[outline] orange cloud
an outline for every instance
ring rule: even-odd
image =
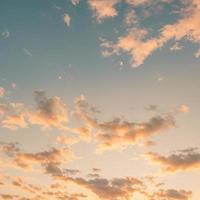
[[[94,15],[99,22],[104,19],[106,18],[118,16],[116,15],[118,14],[116,9],[115,8],[116,4],[117,4],[121,1],[119,0],[108,0],[110,1],[104,0],[88,0],[89,5],[91,9],[94,13]]]
[[[0,97],[3,97],[5,94],[5,89],[2,87],[0,87]]]
[[[156,50],[162,47],[171,40],[178,42],[183,39],[186,39],[194,43],[200,43],[200,27],[199,23],[200,13],[200,4],[198,0],[192,0],[187,2],[182,10],[180,15],[181,17],[176,23],[172,24],[165,24],[158,32],[158,37],[150,36],[149,32],[144,28],[133,28],[129,30],[127,35],[119,37],[116,43],[105,42],[101,45],[103,48],[103,55],[110,56],[114,54],[127,53],[131,56],[132,67],[137,67],[143,64],[146,59]],[[176,46],[171,49],[175,49],[180,48]],[[136,1],[128,1],[131,2],[138,2]]]
[[[71,18],[67,13],[65,13],[63,19],[64,19],[64,23],[68,26],[70,26]]]
[[[192,148],[190,149],[186,149],[179,152],[181,153],[172,154],[168,156],[163,156],[157,153],[150,152],[146,154],[149,159],[154,163],[160,165],[161,169],[165,171],[171,172],[182,171],[199,169],[200,167],[200,153],[194,150],[197,150]]]
[[[171,189],[165,190],[161,189],[163,190],[160,190],[155,193],[154,194],[152,198],[149,199],[152,200],[157,199],[164,200],[187,200],[191,198],[192,193],[191,191],[179,190]]]
[[[68,121],[68,116],[67,109],[66,105],[62,102],[60,98],[58,97],[47,98],[45,92],[41,91],[35,91],[34,94],[35,99],[36,103],[36,111],[30,111],[28,114],[28,120],[31,124],[35,124],[43,126],[45,128],[54,127],[59,129],[66,130],[67,129],[66,124]]]

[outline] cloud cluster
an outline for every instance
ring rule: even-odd
[[[115,7],[120,1],[121,0],[108,0],[110,1],[104,0],[89,0],[88,2],[91,9],[94,13],[94,15],[99,22],[106,18],[113,17],[117,16],[117,11]]]
[[[18,128],[25,128],[30,124],[35,125],[39,125],[44,129],[52,127],[62,130],[67,130],[68,115],[68,111],[66,105],[62,102],[60,98],[55,96],[50,98],[47,97],[45,92],[41,91],[35,91],[34,96],[36,104],[36,108],[34,110],[29,108],[23,104],[19,103],[6,103],[0,104],[0,112],[2,119],[0,123],[1,127],[8,128],[14,130]]]
[[[174,127],[175,123],[173,116],[169,115],[159,116],[152,117],[149,121],[145,122],[131,122],[124,120],[120,118],[116,118],[110,121],[101,123],[97,120],[89,116],[88,112],[85,111],[83,107],[81,107],[82,103],[80,105],[80,101],[79,100],[77,104],[78,110],[78,114],[88,127],[90,127],[96,134],[95,133],[95,138],[99,144],[98,149],[98,151],[100,151],[108,149],[119,148],[127,145],[131,145],[136,143],[143,139],[147,140],[146,139],[155,134],[160,133],[172,127]]]
[[[151,200],[157,199],[162,200],[187,200],[191,198],[192,193],[191,191],[179,190],[172,189],[168,189],[166,190],[162,189],[158,191],[153,194],[152,197],[148,198]]]
[[[67,163],[75,159],[75,156],[72,151],[68,148],[58,148],[60,149],[53,148],[47,151],[43,151],[35,153],[26,153],[19,149],[16,143],[1,143],[0,146],[0,153],[5,155],[9,157],[13,166],[17,166],[26,169],[32,169],[35,164],[44,165],[50,165],[57,166],[61,164],[62,163]]]
[[[66,106],[61,100],[60,98],[55,96],[51,98],[49,98],[47,97],[45,92],[43,91],[35,91],[34,94],[36,105],[36,110],[32,112],[29,112],[29,114],[28,119],[31,124],[37,124],[43,126],[44,128],[55,127],[59,129],[64,129],[67,127],[65,126],[68,121],[67,107]]]
[[[144,27],[143,28],[132,26],[134,27],[129,29],[127,34],[118,38],[118,40],[114,43],[104,41],[101,46],[103,47],[103,55],[109,56],[115,54],[128,53],[131,57],[131,62],[133,67],[137,67],[143,64],[146,58],[150,56],[153,52],[162,47],[171,40],[175,40],[176,43],[182,40],[182,39],[186,39],[191,42],[196,43],[200,43],[200,27],[199,22],[200,14],[200,4],[198,0],[190,0],[185,2],[185,6],[180,12],[180,18],[173,24],[165,24],[158,32],[158,36],[151,36],[150,32]],[[177,49],[179,47],[175,46],[173,49]],[[133,3],[138,2],[136,1],[132,1]]]
[[[0,126],[6,128],[8,128],[12,130],[16,130],[18,128],[25,128],[27,127],[27,123],[25,120],[26,110],[24,104],[20,103],[7,103],[9,104],[2,103],[4,104],[0,104],[0,116],[2,119],[0,122]]]
[[[157,153],[149,152],[147,155],[148,157],[152,162],[157,164],[160,165],[160,166],[162,170],[171,172],[182,171],[198,169],[200,168],[200,154],[197,150],[193,148],[189,148],[181,151],[178,153],[172,154],[168,156],[164,156]]]

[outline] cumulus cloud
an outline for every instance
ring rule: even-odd
[[[98,178],[92,179],[87,180],[82,178],[79,178],[69,179],[73,182],[81,186],[90,190],[94,193],[101,199],[117,200],[118,199],[128,199],[132,196],[135,191],[139,191],[143,186],[143,184],[139,179],[130,177],[126,177],[128,178],[115,178],[110,180],[102,178]]]
[[[187,113],[191,110],[190,109],[186,104],[185,106],[184,104],[180,106],[179,111],[182,113]]]
[[[117,16],[118,14],[118,13],[115,7],[121,0],[108,0],[110,1],[104,0],[88,0],[89,5],[94,14],[95,17],[99,22],[106,18],[113,17]]]
[[[10,158],[13,165],[13,166],[17,166],[26,169],[32,169],[32,167],[36,164],[44,165],[51,164],[57,166],[63,163],[67,163],[75,159],[75,156],[72,151],[68,148],[58,148],[60,149],[55,148],[51,148],[51,149],[47,151],[43,151],[35,153],[27,153],[22,151],[18,146],[18,144],[14,143],[1,143],[0,146],[0,153],[4,154]]]
[[[35,124],[43,126],[45,128],[54,127],[59,129],[66,130],[66,124],[68,121],[68,116],[67,109],[66,105],[62,102],[60,98],[55,96],[50,98],[47,97],[45,92],[43,91],[35,91],[34,94],[36,105],[36,111],[30,111],[28,115],[28,119],[31,124]]]
[[[146,139],[150,137],[152,135],[159,133],[168,129],[174,126],[175,122],[172,116],[168,115],[164,116],[156,116],[150,119],[149,121],[145,122],[131,122],[123,120],[120,118],[116,118],[110,121],[101,123],[91,117],[83,110],[79,110],[79,115],[88,127],[89,127],[96,133],[95,137],[99,145],[98,147],[98,151],[102,151],[107,149],[120,148],[127,145],[132,145],[138,142],[142,139]]]
[[[169,189],[165,190],[161,189],[163,190],[160,190],[155,193],[154,194],[152,198],[150,199],[154,199],[169,200],[187,200],[191,198],[192,193],[191,191],[181,190]]]
[[[131,57],[131,62],[133,67],[137,67],[143,64],[146,59],[156,50],[162,47],[171,40],[175,40],[176,43],[183,39],[187,40],[194,43],[200,43],[200,27],[199,22],[200,14],[200,4],[198,0],[191,0],[186,3],[184,8],[181,11],[180,18],[173,24],[165,24],[162,28],[158,30],[158,37],[151,36],[149,32],[146,28],[135,28],[130,29],[126,35],[118,38],[117,42],[113,43],[109,42],[104,43],[103,48],[103,55],[109,56],[115,54],[128,53]],[[172,48],[174,50],[180,49],[176,44],[176,47]],[[132,2],[137,2],[136,0]],[[104,53],[107,52],[107,54]]]
[[[138,23],[138,18],[135,11],[132,9],[130,11],[125,14],[125,18],[124,21],[127,26],[129,26],[129,27],[134,25]]]
[[[0,116],[2,119],[0,123],[0,127],[8,128],[12,130],[16,130],[18,128],[25,128],[29,125],[31,124],[35,125],[39,125],[44,129],[52,127],[62,130],[68,130],[67,126],[68,118],[68,110],[66,105],[62,102],[60,98],[56,96],[49,98],[47,97],[45,92],[43,91],[35,91],[34,94],[34,98],[36,103],[36,107],[35,109],[31,109],[27,106],[21,103],[7,103],[7,102],[0,104]]]
[[[74,159],[75,157],[73,153],[67,148],[55,149],[54,147],[52,150],[35,153],[21,153],[21,152],[16,155],[14,159],[14,163],[19,166],[23,168],[32,168],[32,165],[35,164],[51,164],[58,165],[62,163],[66,163]]]
[[[158,153],[151,152],[147,153],[147,157],[154,163],[159,165],[160,166],[162,170],[171,172],[182,171],[199,169],[200,167],[200,154],[196,149],[190,148],[191,149],[186,149],[179,152],[180,153],[175,153],[168,156],[165,156],[161,155]]]
[[[162,46],[162,41],[155,38],[147,39],[148,31],[144,29],[137,28],[133,28],[127,35],[123,37],[119,37],[117,42],[118,43],[114,44],[107,42],[110,45],[105,46],[106,43],[104,42],[104,45],[100,45],[103,47],[103,52],[108,51],[109,49],[110,54],[108,54],[109,56],[115,54],[120,54],[120,52],[128,52],[131,56],[133,67],[137,67],[141,65],[148,56],[152,54],[153,51],[158,48]]]
[[[105,150],[118,148],[122,148],[128,145],[132,145],[137,143],[143,140],[147,140],[151,136],[165,131],[170,128],[175,126],[175,122],[174,117],[170,114],[159,116],[155,116],[151,118],[146,122],[131,122],[123,119],[119,117],[114,119],[110,121],[100,122],[98,119],[91,117],[91,112],[89,112],[91,109],[84,96],[80,96],[75,102],[78,116],[84,121],[86,127],[88,127],[86,132],[86,136],[93,131],[95,140],[98,144],[97,152],[100,152]],[[157,108],[151,105],[150,109],[155,109]]]
[[[4,104],[0,104],[0,115],[2,118],[2,120],[0,122],[0,126],[4,128],[8,128],[12,130],[15,130],[19,128],[26,128],[27,126],[27,124],[25,120],[25,116],[26,110],[24,104],[20,103],[2,103]]]

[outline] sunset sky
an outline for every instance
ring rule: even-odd
[[[0,199],[5,200],[143,200],[200,200],[200,105],[200,0],[31,0],[0,0]]]

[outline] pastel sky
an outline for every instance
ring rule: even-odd
[[[31,0],[0,0],[0,199],[5,200],[108,200],[200,200],[200,195],[200,105],[200,0]]]

